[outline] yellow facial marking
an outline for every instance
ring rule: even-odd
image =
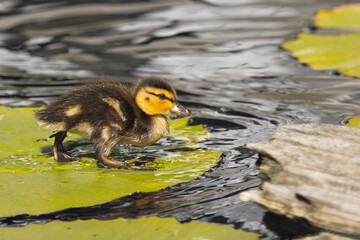
[[[174,95],[170,92],[164,89],[161,89],[153,87],[145,87],[145,89],[147,92],[151,92],[155,94],[163,94],[168,98],[174,101],[175,99],[176,101],[176,95]]]
[[[69,130],[70,132],[78,134],[82,136],[90,139],[93,131],[93,129],[90,123],[86,122],[81,122],[74,127]]]
[[[81,111],[81,106],[82,105],[78,104],[74,106],[71,106],[67,111],[66,109],[65,114],[68,118],[69,117],[80,114],[82,110]]]
[[[66,130],[65,125],[65,123],[63,122],[47,122],[38,120],[37,123],[39,124],[37,125],[44,126],[44,128],[52,131],[64,131]]]
[[[121,110],[119,101],[111,97],[106,97],[101,100],[106,103],[116,111],[122,120],[123,121],[127,120],[126,119],[122,111]]]
[[[176,100],[176,96],[170,92],[164,89],[160,89],[152,87],[146,87],[144,88],[139,90],[136,96],[136,102],[139,107],[146,113],[150,115],[163,114],[167,114],[169,111],[173,106],[174,105],[172,101]],[[166,97],[165,99],[161,99],[158,95],[163,93]]]

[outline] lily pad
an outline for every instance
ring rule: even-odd
[[[337,7],[331,10],[319,10],[315,18],[315,22],[318,27],[325,28],[341,28],[356,29],[360,28],[360,4],[348,4],[350,5],[345,5]]]
[[[360,118],[353,118],[349,120],[348,126],[353,127],[360,128]]]
[[[360,33],[336,34],[327,35],[323,34],[317,34],[299,33],[298,39],[284,43],[282,47],[293,52],[292,56],[298,58],[300,62],[308,64],[315,70],[337,70],[341,73],[353,76],[360,77]],[[360,5],[347,5],[332,9],[331,11],[320,10],[315,19],[316,23],[319,27],[330,28],[338,28],[347,29],[360,28]]]
[[[0,106],[0,130],[2,138],[0,140],[0,216],[5,216],[25,213],[36,214],[55,211],[65,208],[87,206],[102,203],[138,191],[154,191],[184,181],[188,181],[195,178],[202,173],[206,171],[217,163],[222,153],[220,151],[206,150],[181,151],[169,151],[167,156],[157,158],[150,164],[162,167],[154,172],[140,172],[117,169],[99,168],[95,161],[91,142],[80,139],[77,143],[85,144],[75,148],[83,155],[89,155],[80,161],[67,163],[57,163],[53,160],[51,148],[52,142],[36,142],[35,140],[48,136],[52,132],[45,131],[36,125],[33,113],[34,108],[18,108],[12,109]],[[164,144],[159,146],[166,152],[167,147],[173,150],[173,146],[168,146]],[[79,139],[78,135],[72,135],[69,140]],[[186,130],[187,126],[182,125],[186,136]],[[125,152],[134,149],[128,146]],[[181,130],[180,126],[175,132]],[[138,147],[134,150],[140,151]],[[202,130],[207,132],[207,128]],[[189,139],[193,139],[190,134]],[[82,149],[84,146],[89,148]]]
[[[193,222],[182,224],[171,218],[160,219],[156,217],[149,217],[132,220],[120,219],[105,221],[92,220],[71,222],[52,222],[45,225],[32,224],[23,228],[11,228],[1,229],[1,235],[2,239],[10,239],[15,240],[30,239],[45,240],[49,239],[53,240],[74,239],[82,240],[83,239],[146,239],[169,240],[175,239],[190,240],[200,239],[213,240],[219,240],[223,239],[232,240],[253,240],[258,239],[258,235],[254,233],[248,233],[241,230],[236,230],[229,226],[221,226],[214,224]]]
[[[207,128],[205,128],[201,125],[189,126],[188,123],[189,118],[187,117],[185,118],[179,118],[174,120],[170,120],[169,124],[170,126],[170,131],[166,136],[177,139],[187,141],[186,147],[195,148],[197,147],[196,143],[205,140],[209,138],[209,133]]]

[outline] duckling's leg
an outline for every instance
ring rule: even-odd
[[[54,157],[56,161],[61,162],[65,162],[76,161],[80,159],[76,157],[71,157],[66,153],[62,144],[62,143],[66,136],[67,132],[65,131],[61,131],[52,135],[51,137],[55,137],[54,145],[53,147]]]
[[[97,158],[101,163],[107,166],[114,168],[118,168],[132,170],[149,171],[153,171],[157,170],[157,168],[151,167],[143,167],[131,165],[127,163],[119,161],[109,159],[107,156],[110,154],[112,147],[116,144],[115,142],[105,141],[103,139],[99,139],[95,141],[95,150]]]

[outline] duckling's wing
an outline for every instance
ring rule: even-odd
[[[105,125],[118,129],[128,130],[133,127],[135,116],[134,111],[133,94],[130,88],[119,83],[109,82],[100,82],[81,86],[61,96],[54,102],[49,105],[46,109],[40,110],[35,112],[38,124],[43,126],[47,129],[54,131],[68,131],[80,134],[81,135],[90,138],[95,130]]]

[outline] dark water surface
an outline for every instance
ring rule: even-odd
[[[94,218],[98,219],[131,218],[146,216],[174,217],[183,222],[194,220],[227,224],[271,238],[277,237],[264,225],[263,217],[267,212],[255,204],[241,202],[238,197],[239,192],[256,187],[261,183],[255,167],[257,155],[244,147],[245,143],[266,141],[278,126],[293,123],[323,123],[344,124],[347,119],[359,115],[360,87],[357,79],[340,75],[330,71],[316,72],[292,59],[290,53],[279,48],[282,42],[295,38],[299,31],[314,31],[311,19],[318,9],[360,1],[322,0],[192,0],[117,1],[113,0],[99,1],[83,0],[79,1],[21,0],[15,1],[5,0],[0,2],[0,104],[13,107],[22,106],[40,106],[79,83],[95,79],[111,79],[130,82],[141,76],[154,75],[164,77],[172,81],[179,93],[179,100],[194,113],[190,124],[202,124],[210,129],[211,139],[199,144],[205,149],[218,149],[226,153],[218,166],[194,180],[152,193],[135,194],[98,206],[66,210],[38,216],[23,215],[0,219],[3,226],[20,226],[32,222],[47,222],[55,219],[66,220]]]

